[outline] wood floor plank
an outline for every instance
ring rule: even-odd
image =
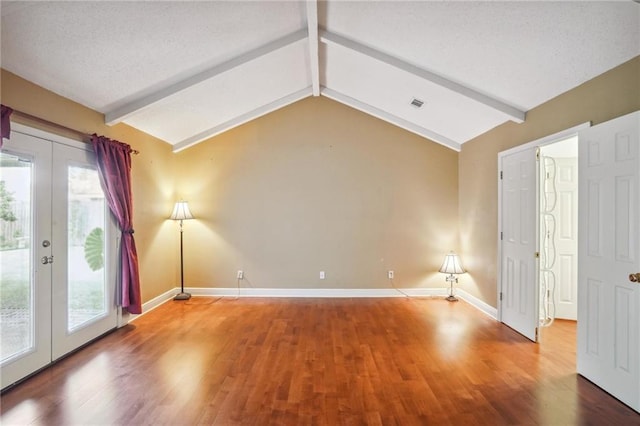
[[[226,299],[194,298],[187,302],[169,302],[1,395],[0,422],[4,425],[40,424],[53,425],[117,424],[226,425],[569,425],[595,424],[640,425],[639,415],[575,373],[575,322],[556,321],[550,329],[542,329],[541,344],[534,344],[465,303],[451,303],[438,299]]]

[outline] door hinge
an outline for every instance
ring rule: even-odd
[[[536,149],[536,160],[540,160],[540,149],[538,146]]]
[[[539,340],[539,329],[537,326],[535,329],[535,341],[538,342]]]
[[[503,171],[500,171],[500,180],[504,179],[503,178]]]
[[[503,294],[501,291],[499,294],[499,300],[502,301],[503,299]]]
[[[503,240],[503,233],[501,230],[500,235],[500,240]]]
[[[535,258],[539,258],[540,257],[540,253],[539,252],[535,252]]]

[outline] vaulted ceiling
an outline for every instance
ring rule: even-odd
[[[509,120],[520,123],[526,119],[526,111],[640,54],[640,4],[630,0],[595,2],[531,2],[331,1],[101,1],[43,2],[2,0],[1,67],[63,96],[103,113],[108,124],[123,122],[172,144],[176,152],[308,96],[326,96],[456,150],[465,142]],[[423,102],[421,107],[412,106],[413,99]]]

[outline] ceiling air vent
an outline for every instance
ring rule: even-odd
[[[424,102],[416,98],[413,98],[410,104],[416,108],[420,108],[423,106]]]

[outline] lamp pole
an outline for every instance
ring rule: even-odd
[[[187,300],[191,298],[191,294],[184,292],[184,278],[183,255],[183,222],[182,218],[179,222],[180,234],[180,274],[181,288],[181,292],[174,297],[174,300]]]
[[[184,292],[184,272],[183,249],[183,220],[188,219],[194,219],[189,209],[186,201],[180,201],[175,204],[173,212],[171,215],[170,219],[175,220],[179,220],[180,242],[180,275],[181,289],[180,293],[175,296],[173,300],[190,300],[191,294]]]
[[[453,290],[453,286],[454,280],[457,284],[458,280],[456,276],[452,273],[445,279],[450,283],[450,289],[449,296],[445,299],[451,302],[455,302],[459,299],[454,295]]]
[[[184,275],[183,270],[184,272],[183,263],[183,220],[180,220],[179,226],[180,230],[180,257],[181,263],[180,261],[181,271],[181,293],[184,293]]]

